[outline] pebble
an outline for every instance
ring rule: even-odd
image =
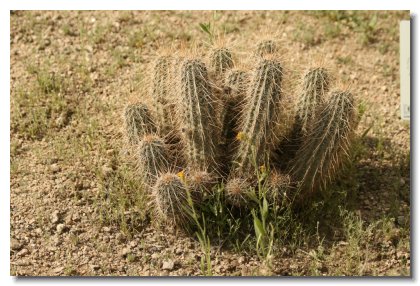
[[[164,261],[162,267],[163,270],[173,270],[174,268],[174,261],[172,260],[166,260],[168,261]]]
[[[29,253],[28,249],[25,248],[21,250],[18,254],[18,256],[24,256],[28,254]]]
[[[125,248],[121,251],[120,256],[122,257],[126,257],[130,252],[131,254],[131,250],[129,248]]]
[[[50,166],[50,170],[54,173],[56,173],[60,171],[61,169],[59,165],[57,164],[53,164]]]
[[[240,264],[244,264],[245,262],[245,258],[246,257],[242,256],[238,259],[238,263]]]
[[[23,246],[19,241],[15,239],[11,239],[10,245],[11,249],[16,251],[20,250]]]
[[[130,245],[131,248],[135,248],[138,244],[137,241],[133,240],[134,241],[131,241],[129,245]]]
[[[64,268],[65,267],[58,267],[54,269],[53,272],[57,274],[59,274],[63,272]]]
[[[56,224],[58,223],[60,218],[59,217],[59,211],[55,210],[51,215],[51,222],[52,224]]]
[[[58,234],[61,234],[66,230],[66,226],[63,224],[58,224],[56,228]]]
[[[94,271],[96,271],[100,269],[100,266],[98,265],[91,265],[91,269]]]

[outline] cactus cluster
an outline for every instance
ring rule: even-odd
[[[332,77],[326,68],[318,66],[305,71],[297,92],[288,95],[283,87],[287,76],[285,65],[279,56],[277,43],[272,39],[257,44],[250,57],[250,67],[237,61],[234,53],[225,46],[212,47],[206,56],[194,56],[192,52],[185,56],[179,56],[174,53],[156,58],[150,71],[149,107],[142,103],[131,104],[125,107],[124,116],[126,141],[135,155],[139,174],[152,198],[157,214],[171,222],[182,224],[189,220],[188,207],[192,203],[199,206],[208,194],[212,194],[217,186],[223,185],[226,203],[238,208],[245,208],[250,202],[249,193],[259,184],[264,184],[269,202],[276,203],[286,196],[303,198],[323,189],[334,179],[349,151],[352,136],[356,127],[356,115],[353,96],[349,91],[331,90]]]

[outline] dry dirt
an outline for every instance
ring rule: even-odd
[[[135,192],[139,185],[128,179],[130,171],[122,167],[120,150],[120,116],[123,106],[142,92],[145,68],[160,47],[204,41],[207,37],[198,24],[212,22],[217,31],[224,31],[240,55],[253,47],[262,34],[275,37],[287,52],[285,56],[292,70],[298,73],[316,61],[322,62],[336,71],[336,78],[352,91],[365,111],[358,129],[361,150],[353,169],[351,210],[361,221],[361,233],[350,231],[357,219],[347,225],[348,237],[326,235],[323,243],[311,236],[296,249],[290,250],[291,242],[280,244],[274,254],[272,267],[265,266],[254,252],[212,245],[212,275],[410,275],[410,125],[399,118],[399,20],[409,18],[409,12],[331,13],[296,12],[170,12],[87,12],[18,11],[11,14],[11,174],[11,246],[10,253],[11,275],[47,276],[68,275],[201,275],[200,262],[202,254],[200,245],[195,238],[173,228],[149,222],[146,204],[131,208],[112,210],[111,206],[126,206],[125,202],[113,204],[104,192]],[[320,227],[329,225],[329,221],[318,220]],[[108,221],[103,215],[108,211]]]

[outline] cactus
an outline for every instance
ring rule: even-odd
[[[352,94],[348,92],[334,92],[324,108],[320,110],[316,119],[309,130],[301,146],[297,152],[291,168],[291,173],[295,181],[299,183],[300,191],[306,194],[323,187],[334,177],[344,158],[348,153],[350,144],[350,140],[356,125],[356,115],[354,107],[354,100]]]
[[[309,70],[304,76],[300,93],[298,99],[297,110],[294,122],[289,136],[284,140],[280,144],[277,151],[279,157],[278,160],[281,169],[285,169],[291,158],[294,158],[297,151],[302,143],[302,141],[306,135],[309,127],[314,124],[315,117],[321,105],[325,103],[325,99],[330,85],[330,76],[325,68],[318,67]]]
[[[235,136],[238,132],[237,128],[240,109],[242,103],[244,99],[245,94],[247,85],[248,75],[245,71],[236,69],[234,69],[227,72],[225,80],[225,96],[223,99],[224,107],[222,117],[222,132],[221,143],[225,144],[227,151],[225,154],[225,160],[230,161],[233,154],[232,155],[233,148],[231,146],[235,138]]]
[[[156,133],[157,129],[147,106],[140,103],[127,105],[124,110],[124,114],[125,132],[127,140],[130,144],[135,145],[139,143],[143,136],[147,134]]]
[[[252,80],[242,112],[242,117],[239,126],[241,130],[238,137],[239,141],[239,147],[234,160],[238,163],[237,172],[250,172],[254,166],[253,158],[258,166],[260,166],[267,155],[270,155],[273,150],[278,137],[274,132],[280,111],[278,107],[282,98],[281,86],[282,80],[282,67],[278,61],[263,59],[258,65],[254,72]]]
[[[180,97],[178,114],[182,137],[185,145],[186,156],[190,168],[204,171],[217,169],[216,158],[217,154],[216,149],[216,141],[218,137],[216,131],[215,110],[213,106],[215,100],[208,78],[206,66],[200,60],[185,60],[180,67],[179,93]]]
[[[152,186],[155,182],[157,178],[160,174],[168,171],[170,165],[169,162],[169,152],[168,148],[162,139],[155,135],[149,135],[144,136],[140,142],[137,149],[137,159],[138,173],[142,176],[143,180],[148,186]]]
[[[266,197],[268,201],[272,204],[278,204],[282,198],[288,199],[289,194],[291,187],[291,179],[289,175],[281,173],[277,170],[274,170],[269,173],[266,184],[267,190]]]
[[[259,42],[257,45],[256,52],[255,50],[256,55],[261,56],[263,56],[277,52],[278,49],[276,43],[272,40],[264,40],[266,41]]]
[[[172,57],[168,56],[161,56],[154,62],[152,76],[152,91],[151,91],[154,108],[160,133],[163,135],[168,135],[172,131],[171,124],[173,120],[172,117],[174,107],[173,102],[171,95],[171,91],[173,87],[171,84],[173,75],[173,61]]]
[[[214,73],[218,76],[222,76],[228,69],[232,68],[234,64],[233,61],[231,52],[226,48],[215,48],[210,55],[210,57],[211,67]]]
[[[186,182],[190,193],[196,201],[201,201],[208,195],[212,194],[214,185],[216,185],[217,181],[214,175],[204,171],[191,171],[191,173],[187,175]]]
[[[185,185],[179,177],[175,174],[169,173],[165,173],[160,176],[153,187],[152,192],[154,202],[156,207],[157,213],[162,219],[176,224],[183,225],[187,223],[190,218],[188,212],[189,205],[188,200],[188,193],[187,189]]]
[[[296,119],[297,128],[300,129],[293,131],[299,133],[306,134],[309,126],[313,123],[316,113],[319,108],[325,101],[325,96],[329,89],[330,81],[330,77],[326,69],[322,68],[315,68],[306,73],[303,82],[302,92],[299,98],[298,105],[298,109]]]
[[[219,201],[241,209],[255,207],[255,190],[263,192],[270,205],[280,204],[293,204],[296,196],[305,199],[316,190],[321,190],[335,177],[350,147],[350,140],[357,124],[352,94],[348,92],[333,92],[327,101],[326,95],[330,88],[331,76],[323,67],[312,68],[304,75],[296,109],[289,108],[289,104],[294,104],[283,86],[287,79],[286,68],[277,60],[278,46],[273,40],[259,42],[249,59],[256,63],[252,70],[233,62],[232,53],[220,43],[210,51],[207,64],[195,56],[185,53],[183,57],[178,57],[172,53],[158,58],[151,69],[150,92],[158,125],[155,125],[147,107],[142,104],[129,105],[124,112],[125,128],[130,146],[135,146],[140,177],[153,197],[153,204],[160,216],[176,224],[185,224],[191,220],[191,200],[198,209],[216,197],[211,195],[215,185],[221,183],[225,185],[224,200]]]
[[[243,207],[247,205],[248,205],[249,201],[246,193],[251,189],[253,185],[251,180],[247,178],[234,177],[228,181],[225,187],[225,189],[226,199],[228,203],[236,207]]]

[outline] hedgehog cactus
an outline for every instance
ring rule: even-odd
[[[152,186],[156,180],[159,175],[164,172],[168,171],[170,165],[169,162],[169,150],[164,141],[156,135],[149,134],[145,135],[138,145],[137,156],[138,173],[142,176],[143,180],[148,186]]]
[[[343,157],[347,155],[350,147],[350,142],[356,123],[356,114],[354,106],[354,100],[352,94],[348,92],[335,92],[331,94],[330,99],[320,111],[316,121],[312,125],[302,143],[292,164],[291,173],[297,183],[299,182],[301,191],[310,192],[323,187],[332,179],[339,168]]]
[[[241,173],[248,172],[252,172],[252,167],[259,166],[264,163],[265,156],[270,155],[277,142],[276,141],[278,137],[274,132],[276,123],[278,122],[280,110],[278,109],[282,94],[281,86],[282,80],[282,68],[279,62],[272,60],[263,59],[257,66],[253,74],[241,116],[239,140],[239,147],[235,159],[238,165],[234,171]],[[252,162],[255,158],[256,162]]]
[[[202,171],[212,170],[215,171],[217,167],[216,157],[217,155],[217,128],[216,124],[214,103],[216,99],[213,95],[208,76],[207,69],[204,63],[198,60],[185,60],[182,64],[180,70],[179,89],[178,120],[181,131],[183,142],[185,145],[185,156],[187,160],[189,168],[196,168]]]
[[[214,49],[210,56],[211,66],[214,71],[216,75],[222,75],[229,69],[233,67],[233,61],[231,52],[226,48],[218,48]]]
[[[298,106],[297,116],[295,124],[297,125],[299,129],[298,132],[306,133],[308,128],[313,122],[320,105],[324,103],[326,95],[329,89],[329,85],[330,81],[329,75],[325,68],[314,68],[309,71],[305,76],[303,82],[303,88],[302,92],[299,97]]]
[[[125,132],[127,140],[130,144],[139,144],[141,139],[144,135],[157,133],[157,129],[147,106],[143,104],[130,104],[125,108],[124,112]]]
[[[260,42],[259,42],[256,49],[256,55],[261,56],[276,53],[278,48],[277,47],[276,43],[272,40],[268,40]]]
[[[156,116],[159,129],[162,134],[167,134],[171,131],[171,127],[172,118],[171,114],[173,105],[171,101],[172,97],[171,96],[172,69],[173,59],[169,56],[162,56],[157,58],[157,59],[154,63],[152,71],[152,91],[151,89],[152,100],[154,107],[154,111]]]
[[[354,100],[350,92],[337,91],[330,94],[331,76],[324,67],[312,68],[304,75],[300,92],[294,96],[297,107],[295,112],[283,88],[287,76],[283,61],[279,61],[277,44],[272,40],[259,43],[250,60],[254,65],[249,69],[242,67],[249,66],[234,61],[233,53],[225,47],[212,49],[204,63],[199,56],[178,57],[174,55],[159,57],[151,70],[152,84],[150,95],[154,104],[154,119],[145,104],[136,104],[126,107],[124,114],[126,136],[130,144],[137,148],[137,163],[140,175],[151,195],[158,214],[166,220],[181,224],[188,221],[190,201],[199,206],[207,196],[212,196],[215,185],[224,186],[226,202],[234,208],[253,207],[249,196],[257,185],[266,189],[266,198],[272,204],[291,202],[297,196],[302,197],[321,190],[334,179],[349,151],[352,136],[356,126]],[[294,144],[294,152],[287,152],[287,144]],[[177,134],[177,140],[175,145],[168,134]],[[277,156],[279,148],[283,156]],[[271,172],[260,172],[267,169]]]
[[[162,218],[160,219],[182,225],[188,222],[189,218],[187,210],[189,205],[188,202],[188,191],[184,183],[179,176],[171,173],[162,173],[156,182],[152,189],[152,194],[157,212],[157,215]]]

